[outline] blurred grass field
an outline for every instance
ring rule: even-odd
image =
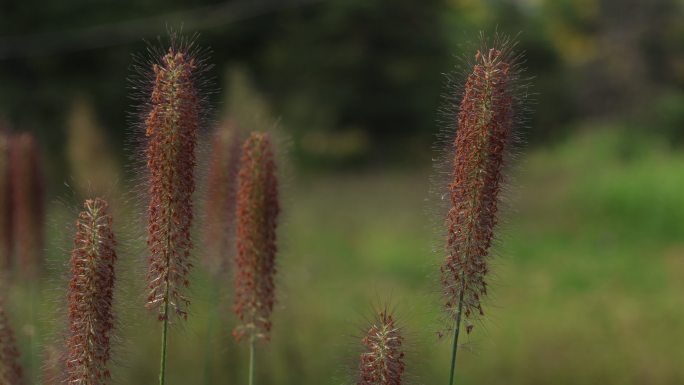
[[[684,384],[684,231],[684,154],[659,140],[609,127],[589,126],[559,144],[524,152],[513,172],[513,184],[503,222],[485,319],[464,339],[458,362],[459,384]],[[389,303],[396,311],[407,335],[409,384],[445,384],[448,375],[449,339],[437,340],[440,315],[436,276],[442,255],[432,252],[434,212],[426,202],[430,169],[376,170],[355,174],[295,177],[286,183],[278,279],[279,303],[274,316],[273,340],[257,350],[257,384],[348,384],[358,355],[358,337],[375,307]],[[199,267],[193,275],[193,305],[188,324],[176,327],[170,337],[169,384],[246,384],[246,347],[234,343],[229,333],[234,323],[229,307],[230,281],[214,282]],[[151,384],[156,378],[160,326],[143,311],[139,275],[127,273],[145,266],[138,247],[122,241],[118,305],[121,312],[120,342],[113,376],[115,384]],[[58,326],[59,304],[52,300],[65,294],[56,271],[53,279],[33,291],[20,287],[11,295],[12,320],[18,332],[23,361],[37,384],[42,351]],[[68,256],[55,246],[49,250],[50,265],[59,267]],[[67,246],[62,229],[51,228],[50,245]],[[63,209],[54,205],[50,214],[71,223]]]

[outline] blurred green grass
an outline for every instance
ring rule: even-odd
[[[517,163],[500,238],[486,317],[464,341],[458,364],[459,384],[679,384],[684,382],[684,295],[684,155],[660,140],[596,124],[584,128],[563,143],[525,153]],[[440,316],[435,278],[441,256],[432,252],[434,211],[427,207],[429,169],[417,170],[377,170],[356,174],[296,177],[285,188],[279,275],[279,304],[274,314],[273,341],[257,349],[257,384],[350,384],[358,352],[358,338],[373,308],[388,302],[396,309],[407,335],[409,384],[438,384],[446,382],[450,341],[436,339]],[[189,322],[171,333],[169,384],[245,384],[247,347],[235,344],[229,334],[234,322],[229,307],[230,281],[213,282],[199,267],[193,275],[193,307]],[[119,294],[121,341],[113,374],[117,384],[149,384],[155,382],[158,360],[159,326],[141,308],[140,275],[129,271],[144,268],[143,257],[133,252],[140,249],[124,242],[120,267],[125,294]],[[64,295],[57,278],[30,293],[27,288],[14,290],[11,303],[24,361],[37,376],[42,346],[60,323],[53,315],[61,306],[50,299]],[[53,266],[61,266],[67,255],[51,249],[49,257]],[[63,244],[64,233],[53,229],[50,244]],[[58,207],[51,208],[52,216],[70,221]]]

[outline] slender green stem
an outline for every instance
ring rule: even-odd
[[[167,357],[167,342],[168,320],[168,299],[164,305],[164,316],[162,334],[161,357],[160,369],[159,378],[159,384],[164,385],[165,383],[166,355]],[[168,285],[167,290],[168,292]]]
[[[170,272],[167,270],[166,275],[164,278],[165,284],[165,288],[163,314],[162,344],[161,347],[161,357],[159,379],[159,385],[164,385],[165,383],[167,349],[167,337],[169,318],[170,287],[169,276]],[[170,232],[167,230],[166,237],[166,246],[164,255],[167,268],[170,267],[170,259],[171,241]],[[167,226],[171,221],[171,210],[168,210],[169,214],[167,216]]]
[[[462,289],[459,298],[459,302],[456,320],[455,321],[455,325],[453,341],[452,352],[451,365],[449,381],[449,385],[454,385],[455,369],[459,334],[460,330],[461,318],[463,299],[463,291]]]
[[[37,284],[32,284],[30,291],[30,323],[31,327],[30,336],[30,350],[31,352],[29,362],[29,372],[31,376],[35,378],[36,372],[35,374],[36,366],[34,360],[36,349],[37,324],[36,319],[37,310],[36,309],[36,296]]]
[[[255,338],[253,335],[250,339],[250,349],[249,366],[249,370],[248,385],[253,385],[254,383],[254,375],[255,353]]]
[[[211,372],[212,364],[211,359],[213,356],[213,340],[214,320],[220,317],[218,310],[220,308],[218,298],[216,301],[212,303],[210,308],[211,310],[208,318],[207,325],[205,347],[205,356],[204,379],[203,383],[206,385],[211,385]],[[211,288],[212,298],[217,298],[219,297],[212,295],[219,292],[218,286],[214,280],[211,280],[210,285]]]

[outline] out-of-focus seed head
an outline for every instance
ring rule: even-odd
[[[17,348],[14,333],[9,324],[9,321],[5,312],[4,303],[0,299],[0,384],[13,385],[23,385],[24,381],[22,369],[18,362],[19,356],[19,352]]]
[[[458,129],[453,145],[452,181],[449,186],[451,206],[446,219],[448,229],[446,258],[441,270],[441,279],[446,300],[445,307],[452,318],[457,319],[460,302],[466,319],[483,314],[481,299],[487,292],[486,277],[490,268],[487,261],[497,219],[497,204],[503,176],[502,171],[506,151],[510,141],[513,122],[513,101],[511,80],[513,65],[510,54],[505,47],[496,46],[477,51],[471,71],[466,81],[458,114]],[[470,322],[467,327],[468,333],[472,327]]]
[[[68,317],[69,325],[66,358],[67,384],[96,385],[103,385],[111,375],[107,366],[111,353],[111,345],[110,341],[114,318],[112,306],[115,272],[114,266],[117,258],[115,250],[115,241],[112,229],[112,219],[108,212],[108,205],[105,200],[99,198],[86,201],[76,223],[76,233],[70,262],[71,266],[71,278],[68,290]]]
[[[72,103],[67,122],[67,156],[74,187],[82,196],[109,196],[120,177],[119,166],[111,147],[111,142],[106,134],[106,130],[99,124],[94,107],[85,96],[77,96]]]
[[[9,137],[4,133],[0,131],[0,272],[8,272],[12,267],[12,239],[13,235],[12,230],[12,210],[13,206],[12,202],[11,177],[9,162]]]
[[[28,133],[21,133],[12,137],[10,143],[10,164],[13,211],[14,257],[22,274],[26,276],[34,276],[39,273],[43,265],[44,231],[45,212],[44,207],[44,180],[38,146],[33,136]]]
[[[182,44],[173,44],[153,67],[155,77],[150,100],[150,108],[145,123],[147,142],[146,156],[149,175],[149,198],[147,236],[147,243],[149,251],[148,288],[147,308],[159,310],[159,319],[163,320],[168,317],[167,307],[186,318],[187,313],[185,309],[189,302],[182,292],[189,284],[188,275],[191,267],[190,258],[191,241],[190,232],[193,216],[192,196],[194,189],[195,148],[197,140],[197,132],[201,122],[202,104],[196,87],[198,64],[194,56]]]
[[[263,133],[252,133],[243,145],[238,180],[237,214],[238,218],[237,239],[238,251],[235,262],[235,299],[234,310],[241,324],[232,332],[238,341],[245,336],[252,338],[268,338],[271,327],[270,317],[274,306],[274,278],[276,271],[275,257],[276,253],[276,233],[277,221],[280,210],[278,199],[278,186],[275,171],[275,164],[269,136]]]
[[[404,359],[404,354],[402,346],[403,340],[400,329],[396,325],[395,318],[385,310],[379,313],[376,318],[372,323],[362,341],[364,349],[360,356],[359,372],[357,385],[401,385],[405,368]]]
[[[235,238],[237,181],[239,168],[241,144],[241,135],[236,126],[232,122],[228,121],[221,126],[214,135],[212,144],[207,185],[207,197],[205,205],[206,221],[204,233],[206,254],[205,259],[205,264],[210,271],[217,272],[227,271],[236,250],[234,246]]]

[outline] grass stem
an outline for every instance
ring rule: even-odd
[[[167,342],[168,320],[168,299],[164,305],[164,316],[162,332],[161,353],[161,357],[159,379],[159,385],[164,385],[165,383],[166,355],[167,357]],[[168,284],[167,286],[167,292],[168,290]]]
[[[250,349],[249,366],[249,370],[248,385],[252,385],[254,384],[254,380],[255,350],[255,338],[253,335],[250,339]]]
[[[210,313],[208,317],[206,331],[206,339],[204,344],[206,349],[205,351],[204,384],[207,385],[211,385],[212,379],[211,380],[212,370],[212,362],[214,347],[213,340],[214,342],[213,333],[215,320],[220,317],[218,310],[220,306],[219,301],[215,300],[210,307]],[[214,280],[211,280],[210,284],[211,292],[213,294],[220,292],[218,286]],[[215,299],[219,296],[210,296]]]
[[[455,372],[456,360],[458,345],[458,341],[460,329],[462,308],[463,300],[463,290],[461,290],[458,307],[457,316],[455,323],[452,351],[451,366],[449,380],[449,385],[453,385],[454,383]]]

